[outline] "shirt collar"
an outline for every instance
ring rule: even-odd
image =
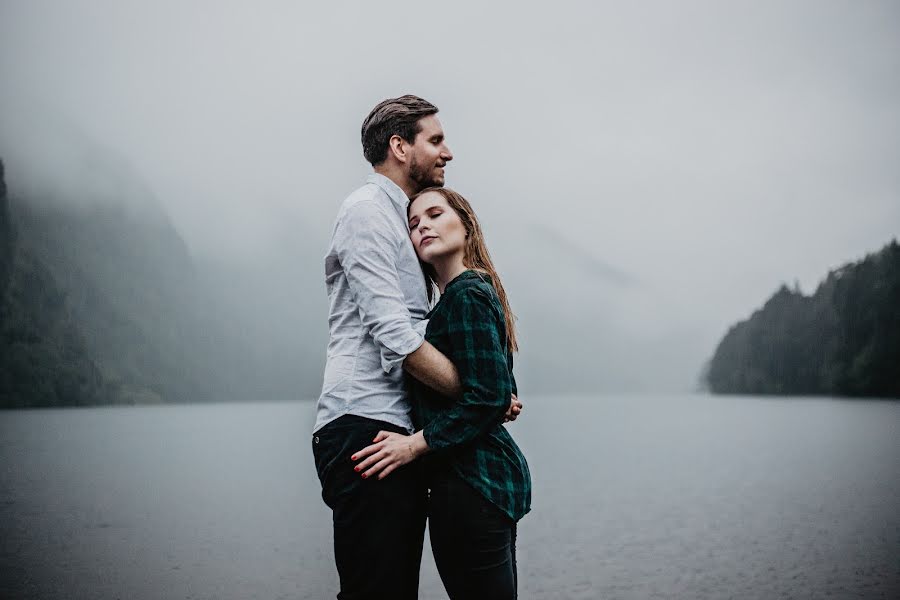
[[[478,279],[492,285],[492,280],[489,274],[471,269],[467,269],[458,275],[445,286],[445,294],[451,287],[455,287],[459,283],[471,279]]]
[[[378,173],[371,173],[367,178],[367,183],[372,183],[378,186],[385,191],[398,208],[405,220],[406,213],[409,202],[409,199],[401,188],[389,178]]]

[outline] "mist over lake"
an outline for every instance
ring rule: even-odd
[[[535,484],[533,510],[519,524],[518,554],[521,598],[645,599],[650,598],[895,598],[900,591],[900,403],[874,400],[686,395],[546,396],[526,398],[526,415],[509,427],[529,460]],[[12,598],[159,599],[327,598],[337,593],[337,577],[332,557],[330,512],[321,501],[309,446],[315,404],[310,402],[5,411],[0,420],[0,561],[0,596]],[[420,598],[445,598],[426,543]]]

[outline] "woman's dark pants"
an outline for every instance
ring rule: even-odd
[[[516,524],[513,520],[452,472],[442,470],[437,474],[430,474],[429,527],[432,550],[439,573],[451,600],[514,600],[517,596],[517,577],[515,552]]]
[[[325,503],[333,510],[334,542],[335,558],[340,579],[339,600],[415,600],[417,596],[425,524],[426,492],[419,465],[414,463],[401,467],[382,480],[373,479],[365,480],[353,470],[354,462],[349,459],[354,453],[369,445],[380,430],[408,433],[401,428],[388,423],[346,414],[323,427],[313,435],[313,453]]]

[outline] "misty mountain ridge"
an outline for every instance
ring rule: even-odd
[[[28,248],[16,243],[17,233],[10,207],[2,162],[0,162],[0,350],[0,407],[51,406],[62,404],[96,404],[108,401],[109,394],[96,363],[88,358],[84,340],[65,306],[65,296],[44,264],[31,254]]]
[[[29,194],[3,193],[0,225],[4,226],[0,318],[0,406],[35,406],[289,398],[311,393],[319,383],[302,385],[301,377],[321,369],[295,364],[302,361],[301,342],[283,344],[283,336],[253,336],[261,320],[271,321],[271,315],[255,313],[253,304],[220,301],[245,283],[238,272],[199,272],[185,244],[145,185],[129,181],[130,173],[116,170],[114,162],[100,156],[84,161],[86,186],[70,180],[72,191],[66,196],[58,184],[23,185]],[[116,202],[116,194],[129,194],[128,201]],[[18,180],[10,176],[10,188],[18,191]],[[276,360],[269,348],[281,352]],[[109,181],[102,179],[108,169]]]
[[[301,223],[285,219],[270,233],[268,253],[237,263],[208,255],[195,258],[151,191],[127,164],[90,145],[84,152],[67,154],[84,172],[84,186],[70,164],[67,176],[20,184],[14,174],[0,184],[0,317],[0,407],[267,399],[315,398],[319,390],[327,335],[327,301],[322,280],[322,249]],[[518,321],[523,350],[516,360],[516,373],[524,394],[573,392],[652,391],[662,387],[688,389],[695,373],[689,357],[703,350],[692,332],[658,326],[673,310],[668,291],[594,255],[547,226],[533,224],[488,234],[504,240],[494,251]],[[737,351],[744,366],[755,359],[734,344],[749,330],[784,331],[773,324],[738,324],[721,343],[710,368],[713,391],[743,390],[755,393],[791,393],[784,383],[765,388],[759,375],[741,375],[750,387],[721,387],[722,357]],[[813,296],[840,288],[848,298],[851,267],[834,272]],[[762,310],[800,295],[784,288]],[[235,239],[231,253],[239,253],[243,239]],[[825,394],[830,387],[804,387]]]

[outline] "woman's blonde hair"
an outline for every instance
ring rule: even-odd
[[[504,311],[507,343],[508,349],[513,352],[519,351],[515,330],[515,317],[510,308],[507,295],[489,254],[479,222],[469,202],[457,192],[443,187],[431,187],[421,191],[411,198],[409,206],[420,196],[432,192],[440,194],[459,217],[465,227],[466,235],[463,262],[467,268],[490,275],[491,282],[497,293]],[[431,265],[420,261],[425,279],[429,302],[434,298],[436,284],[436,272]]]

